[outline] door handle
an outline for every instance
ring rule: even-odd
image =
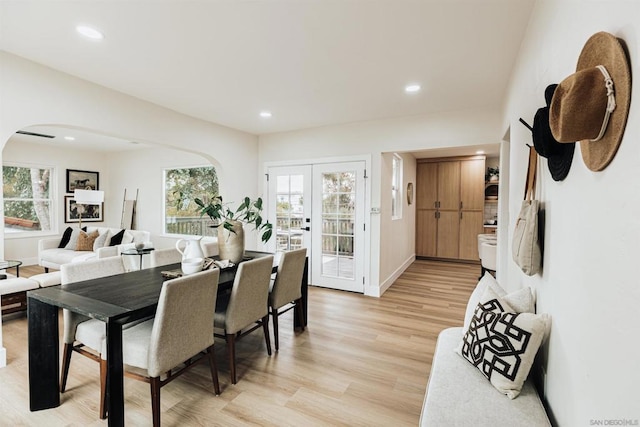
[[[304,227],[302,227],[299,229],[306,231],[310,231],[310,227],[308,226]]]

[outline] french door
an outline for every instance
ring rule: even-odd
[[[310,276],[312,285],[364,293],[365,229],[365,162],[343,162],[334,163],[269,168],[268,203],[268,218],[275,226],[276,241],[270,249],[286,250],[307,247],[310,261]]]

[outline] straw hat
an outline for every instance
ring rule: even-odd
[[[624,133],[629,110],[631,93],[631,74],[629,62],[621,40],[606,32],[599,32],[590,37],[584,46],[577,63],[576,72],[561,82],[555,91],[550,107],[549,125],[553,135],[557,141],[562,143],[579,141],[583,159],[587,167],[593,171],[601,171],[609,164],[615,155]]]
[[[545,90],[545,94],[546,106],[538,109],[535,115],[532,130],[532,138],[536,152],[542,156],[548,159],[547,164],[552,177],[556,181],[562,181],[568,174],[571,166],[575,148],[575,143],[560,143],[554,139],[549,124],[549,106],[558,84],[551,84]]]

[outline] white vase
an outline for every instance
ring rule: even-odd
[[[218,226],[218,241],[219,255],[220,259],[227,259],[234,264],[238,264],[242,259],[244,255],[245,242],[243,224],[239,221],[232,220],[234,221],[228,221],[232,226],[233,233],[231,232],[222,225]]]

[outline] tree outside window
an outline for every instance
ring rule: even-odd
[[[164,173],[165,233],[170,234],[189,235],[212,236],[217,235],[217,229],[209,227],[211,220],[207,217],[200,216],[199,208],[194,201],[197,197],[207,202],[211,197],[219,194],[219,185],[216,171],[213,166],[165,169]]]
[[[52,217],[51,178],[54,168],[33,166],[29,167],[9,165],[3,165],[3,184],[5,233],[22,233],[51,231],[53,222]]]

